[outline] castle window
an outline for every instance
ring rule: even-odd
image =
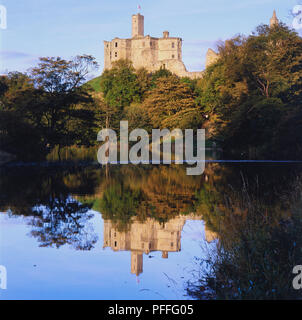
[[[116,47],[118,47],[118,43],[116,41],[115,46]]]
[[[171,247],[175,246],[174,245],[173,241],[172,243],[171,241]]]
[[[172,46],[172,48],[175,48],[175,43],[173,41]]]
[[[117,59],[118,55],[117,52],[115,52],[115,56]]]
[[[175,57],[175,55],[172,55],[172,59],[176,58]]]
[[[116,247],[117,247],[117,243],[116,240],[114,244],[115,246]]]

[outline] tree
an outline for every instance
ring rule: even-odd
[[[82,86],[89,72],[98,67],[95,60],[92,56],[84,55],[75,57],[73,60],[67,61],[58,57],[56,58],[41,58],[38,67],[31,70],[31,75],[35,88],[41,92],[41,108],[42,114],[41,121],[48,143],[52,149],[56,144],[60,147],[70,145],[76,142],[81,143],[81,138],[86,131],[93,129],[94,121],[94,111],[88,107],[92,105],[93,101],[86,89]],[[85,139],[82,143],[87,144],[89,140]],[[81,125],[84,121],[83,130],[80,130]]]
[[[34,125],[34,120],[39,118],[38,112],[31,114],[25,106],[30,100],[32,106],[37,106],[37,102],[39,98],[34,89],[29,77],[26,75],[18,72],[8,73],[8,76],[1,77],[0,84],[1,89],[0,98],[0,149],[10,153],[16,156],[20,159],[29,160],[40,160],[44,158],[47,152],[45,146],[41,133],[38,127]],[[35,103],[33,101],[37,99]]]
[[[159,78],[156,83],[156,87],[151,90],[150,93],[142,105],[148,115],[153,128],[169,128],[173,129],[176,128],[185,129],[190,128],[194,129],[200,125],[200,111],[195,102],[195,98],[194,94],[188,85],[182,82],[175,76],[171,76],[164,78]]]
[[[152,126],[151,126],[149,117],[142,105],[138,103],[132,103],[130,106],[125,108],[125,118],[129,123],[129,131],[131,131],[138,128],[143,128],[149,132],[152,130]]]
[[[152,88],[156,87],[157,81],[160,78],[167,78],[172,76],[173,75],[172,72],[167,69],[166,69],[161,66],[160,69],[152,73],[152,77],[151,88]]]
[[[95,116],[93,101],[89,92],[83,84],[89,72],[98,67],[93,57],[86,55],[82,55],[68,61],[60,58],[40,58],[40,63],[27,74],[15,73],[9,74],[6,81],[8,87],[1,99],[2,103],[2,109],[6,112],[10,112],[10,116],[25,122],[27,127],[32,127],[36,133],[40,136],[40,140],[45,150],[44,155],[56,146],[59,146],[58,151],[63,146],[68,146],[74,144],[89,145],[94,138]],[[16,136],[11,127],[7,136]]]
[[[107,105],[113,108],[117,108],[118,112],[122,112],[125,107],[130,105],[133,102],[138,102],[141,100],[140,89],[136,73],[135,75],[134,69],[130,61],[126,60],[117,60],[113,65],[112,69],[108,70],[105,70],[101,78],[101,89],[104,95],[104,99]]]
[[[144,100],[147,96],[152,86],[152,83],[154,78],[152,74],[148,72],[145,68],[140,68],[135,72],[137,79],[137,83],[139,87],[140,102]]]
[[[294,32],[282,24],[273,28],[263,25],[258,27],[254,33],[248,37],[240,36],[227,41],[219,47],[219,60],[207,70],[204,77],[198,84],[199,95],[198,101],[209,118],[206,124],[210,137],[219,140],[227,156],[236,154],[245,157],[267,157],[274,158],[298,156],[299,145],[301,141],[300,133],[296,132],[297,137],[293,139],[294,132],[289,133],[286,129],[290,122],[294,123],[300,113],[302,82],[301,72],[302,68],[302,39]],[[296,142],[294,154],[290,143],[292,139]],[[282,137],[282,147],[279,143]]]

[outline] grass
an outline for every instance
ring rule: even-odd
[[[87,82],[86,84],[88,84],[97,92],[101,92],[101,88],[100,83],[101,76],[97,77]]]

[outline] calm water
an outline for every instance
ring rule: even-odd
[[[224,207],[226,197],[248,184],[259,195],[268,206],[282,211],[285,196],[291,193],[292,184],[302,172],[302,166],[290,164],[273,164],[207,163],[205,173],[201,176],[187,176],[184,166],[113,166],[109,168],[91,167],[13,167],[0,170],[0,265],[6,266],[8,274],[7,290],[0,290],[0,299],[191,299],[186,294],[186,283],[195,276],[196,265],[195,257],[199,258],[207,254],[208,250],[214,250],[219,239],[219,229],[224,220],[212,214],[213,206]]]

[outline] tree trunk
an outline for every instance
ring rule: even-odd
[[[59,144],[58,149],[58,160],[61,161],[61,148]]]

